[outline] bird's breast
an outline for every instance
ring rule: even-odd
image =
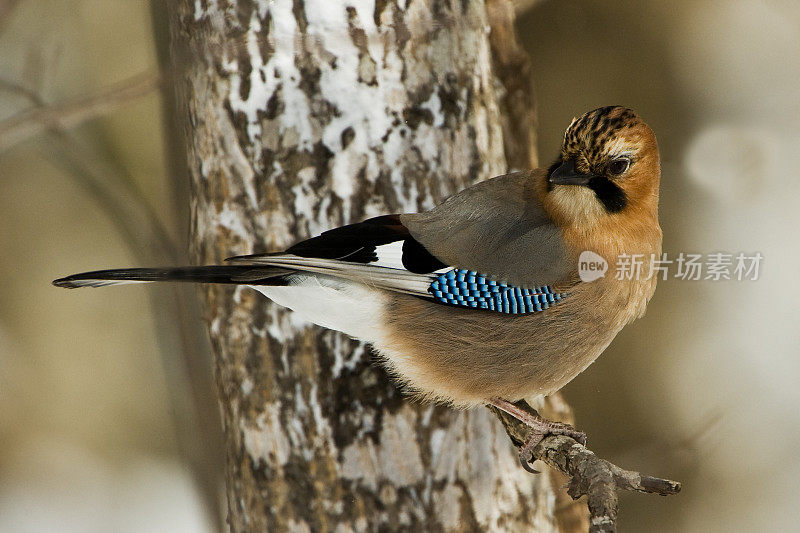
[[[599,281],[577,285],[567,297],[543,312],[517,316],[453,307],[399,294],[389,297],[384,308],[385,335],[374,344],[397,376],[413,390],[422,396],[464,406],[479,405],[494,395],[511,400],[551,393],[561,388],[594,361],[613,339],[623,326],[641,314],[654,287],[654,282]]]

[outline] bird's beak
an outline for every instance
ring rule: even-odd
[[[558,166],[549,176],[548,181],[553,184],[568,185],[587,185],[591,178],[595,177],[595,175],[591,173],[582,174],[577,172],[575,168],[575,161],[571,159]]]

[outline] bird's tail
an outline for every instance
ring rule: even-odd
[[[162,282],[160,281],[258,285],[286,285],[286,277],[294,270],[260,265],[213,265],[208,266],[173,267],[161,268],[138,268],[116,269],[95,271],[76,274],[52,281],[55,286],[66,288],[93,287],[131,283]]]

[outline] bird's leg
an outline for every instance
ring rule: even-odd
[[[531,430],[528,438],[520,448],[519,457],[524,470],[534,473],[539,473],[530,467],[534,447],[546,436],[552,434],[570,436],[582,444],[586,445],[586,437],[585,433],[578,431],[568,424],[550,421],[527,411],[508,401],[498,398],[492,398],[489,403],[527,425]]]

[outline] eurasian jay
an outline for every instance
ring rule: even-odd
[[[630,109],[612,106],[595,109],[572,121],[566,131],[559,159],[549,168],[508,174],[478,183],[462,191],[427,212],[387,215],[333,229],[279,252],[234,257],[225,265],[172,268],[141,268],[97,271],[73,275],[53,282],[60,287],[100,286],[137,281],[180,281],[245,284],[314,323],[370,343],[399,382],[415,395],[461,408],[492,404],[531,426],[532,435],[520,455],[526,468],[533,446],[548,433],[564,433],[580,439],[584,436],[569,426],[540,419],[518,408],[511,402],[556,392],[593,362],[626,324],[641,316],[656,287],[656,275],[604,276],[587,283],[578,274],[579,255],[589,250],[613,266],[621,255],[660,256],[662,234],[658,221],[659,155],[654,132]]]

